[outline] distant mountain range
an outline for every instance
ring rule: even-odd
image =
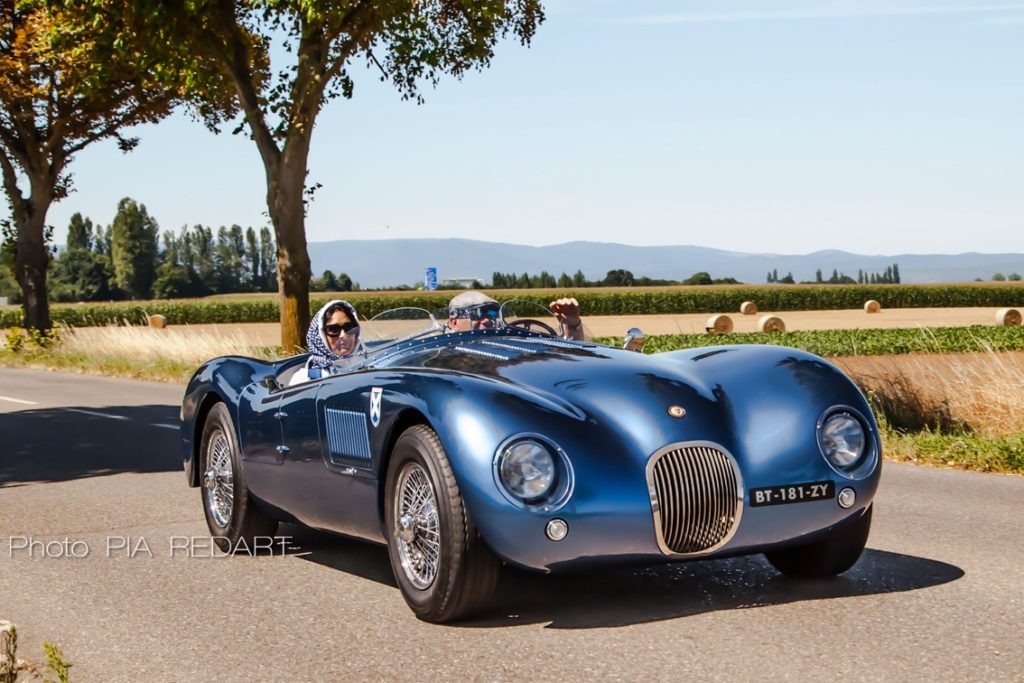
[[[341,240],[308,244],[314,274],[318,276],[326,269],[346,273],[363,287],[422,283],[426,266],[438,268],[438,279],[477,278],[489,283],[493,271],[538,274],[544,270],[556,276],[581,270],[589,280],[601,280],[610,269],[627,269],[637,277],[682,280],[699,271],[709,272],[713,278],[732,277],[749,284],[764,284],[769,271],[777,270],[780,278],[791,271],[796,281],[813,280],[819,267],[827,280],[835,269],[856,279],[858,270],[880,273],[897,262],[903,283],[916,283],[990,280],[995,273],[1024,273],[1024,253],[983,254],[973,252],[953,255],[931,254],[860,255],[836,250],[820,251],[804,255],[750,254],[693,246],[638,246],[580,241],[540,247],[461,239],[399,239],[391,240]]]

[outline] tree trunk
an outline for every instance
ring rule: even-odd
[[[268,209],[275,229],[277,242],[277,261],[281,331],[281,344],[286,353],[305,348],[305,339],[310,320],[309,287],[311,270],[305,234],[303,192],[306,172],[305,155],[298,155],[302,159],[290,159],[287,151],[272,178],[268,178]]]
[[[36,190],[30,202],[20,198],[15,204],[14,214],[17,237],[16,254],[14,268],[16,278],[21,288],[23,297],[24,325],[25,329],[49,330],[52,326],[49,310],[47,290],[47,273],[48,257],[45,239],[45,224],[47,212],[53,197],[48,193]],[[34,188],[44,183],[32,183]]]

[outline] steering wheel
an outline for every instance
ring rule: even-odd
[[[551,336],[559,336],[557,332],[549,325],[541,320],[526,318],[521,318],[513,322],[507,324],[512,327],[516,327],[524,329],[528,331],[534,331],[531,329],[535,326],[543,330]]]

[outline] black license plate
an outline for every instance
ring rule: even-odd
[[[785,504],[831,499],[835,497],[835,483],[830,481],[755,488],[750,489],[749,494],[750,505],[753,507]]]

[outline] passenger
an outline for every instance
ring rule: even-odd
[[[475,290],[461,293],[452,298],[449,305],[449,315],[448,330],[455,332],[495,328],[501,309],[497,301],[483,293]],[[584,330],[580,314],[579,302],[574,298],[560,298],[550,303],[548,309],[563,327],[565,337],[576,340],[584,340]]]
[[[352,356],[356,350],[360,331],[357,315],[353,306],[345,300],[333,300],[325,304],[314,316],[307,331],[306,341],[309,352],[309,357],[304,367],[295,373],[288,384],[292,385],[340,372],[338,361]]]

